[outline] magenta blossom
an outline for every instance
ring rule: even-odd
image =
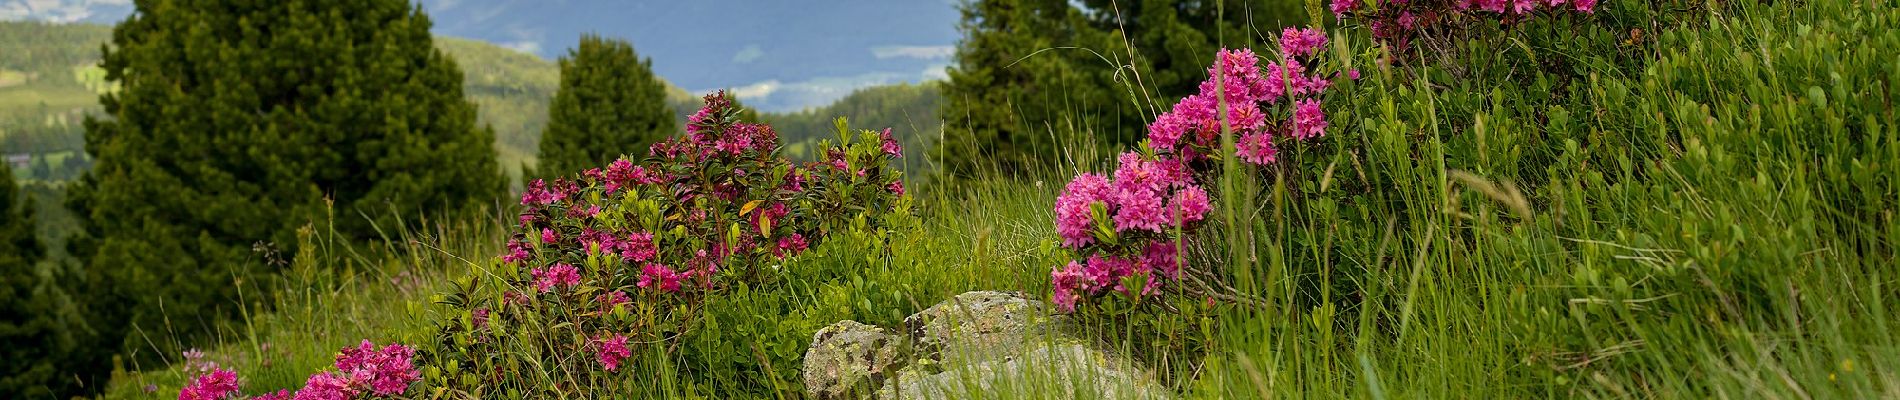
[[[321,372],[308,377],[304,387],[296,392],[294,400],[350,400],[359,392],[352,388],[347,380],[338,377],[330,372]]]
[[[350,387],[360,391],[366,390],[377,396],[382,397],[400,395],[414,382],[420,379],[420,374],[413,367],[414,350],[400,344],[390,344],[379,349],[370,341],[364,339],[358,347],[345,347],[336,358],[335,366],[347,379]]]
[[[541,268],[532,269],[531,274],[535,277],[537,289],[543,293],[557,287],[564,288],[570,288],[579,284],[580,280],[578,269],[573,266],[562,263],[558,263],[545,269]]]
[[[606,371],[615,371],[622,361],[630,356],[630,350],[627,346],[627,336],[616,334],[610,337],[598,337],[594,339],[596,347],[596,359]]]
[[[1237,153],[1242,160],[1257,165],[1268,165],[1275,162],[1277,151],[1272,142],[1272,135],[1268,132],[1242,136],[1237,144],[1239,148]]]
[[[902,158],[902,146],[894,139],[891,128],[886,128],[880,134],[882,139],[881,148],[885,155],[891,156],[893,158]]]
[[[209,373],[197,377],[180,392],[179,400],[221,400],[236,395],[238,390],[238,379],[234,371],[213,367]]]
[[[653,263],[647,263],[642,268],[640,277],[636,286],[642,288],[650,288],[668,292],[677,292],[680,288],[680,280],[685,276],[664,265]]]
[[[1283,30],[1281,41],[1282,54],[1287,57],[1300,56],[1309,56],[1315,54],[1325,45],[1327,40],[1323,32],[1315,28],[1297,29],[1299,28],[1288,27]]]
[[[619,248],[621,256],[628,261],[633,262],[644,262],[653,259],[657,254],[658,249],[652,233],[644,232],[638,232],[630,235],[627,240],[618,242],[616,247]]]
[[[1327,127],[1327,123],[1324,112],[1319,101],[1314,99],[1307,99],[1299,101],[1294,114],[1292,135],[1297,139],[1305,140],[1323,136]]]
[[[1095,241],[1092,231],[1095,226],[1091,209],[1091,204],[1106,202],[1111,193],[1110,182],[1099,175],[1086,173],[1077,176],[1068,185],[1064,193],[1057,198],[1055,208],[1057,232],[1063,239],[1064,247],[1079,248]]]

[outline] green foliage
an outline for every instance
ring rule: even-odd
[[[87,120],[87,150],[98,163],[69,193],[69,205],[84,221],[85,234],[71,245],[85,266],[85,310],[100,337],[93,347],[102,352],[141,348],[128,359],[134,369],[203,339],[210,325],[236,315],[271,283],[268,259],[259,259],[296,241],[294,228],[318,220],[332,201],[345,215],[365,217],[336,219],[337,229],[348,238],[364,239],[433,217],[459,215],[499,196],[504,185],[492,149],[493,133],[475,125],[475,108],[463,98],[460,70],[431,42],[429,19],[402,0],[342,3],[328,1],[139,3],[137,13],[114,29],[114,47],[104,52],[103,68],[123,90],[101,96],[106,118]],[[89,359],[90,371],[105,370],[104,357]]]
[[[983,170],[1016,173],[1065,157],[1061,148],[1095,145],[1129,146],[1144,136],[1148,122],[1175,98],[1194,93],[1219,47],[1250,47],[1263,32],[1304,21],[1299,6],[1293,2],[1264,3],[1236,1],[1185,3],[1158,0],[1115,3],[1110,1],[988,0],[963,4],[961,29],[964,33],[944,89],[943,118],[949,122],[939,154],[950,173],[966,177]]]
[[[50,284],[49,276],[41,271],[37,263],[45,254],[45,249],[37,239],[32,205],[18,191],[9,166],[0,162],[0,343],[8,344],[0,349],[0,356],[11,361],[0,367],[0,398],[56,398],[76,393],[79,387],[64,375],[68,369],[74,367],[61,353],[74,350],[73,327],[66,325],[68,316],[59,312],[57,287]]]
[[[639,154],[658,141],[673,136],[677,130],[674,115],[666,101],[665,84],[652,72],[650,59],[641,58],[627,41],[587,35],[582,37],[577,47],[560,60],[561,84],[550,105],[548,122],[539,144],[538,171],[552,176],[566,175],[603,165],[623,154]]]

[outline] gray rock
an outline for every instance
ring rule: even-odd
[[[1016,356],[986,360],[932,374],[916,373],[914,368],[906,370],[878,390],[877,399],[954,399],[977,398],[1048,399],[1169,399],[1173,394],[1141,370],[1082,343],[1049,342],[1031,345]]]
[[[919,356],[946,366],[956,366],[1019,354],[1026,345],[1049,338],[1063,337],[1068,323],[1066,317],[1053,314],[1044,302],[1027,298],[1017,292],[973,291],[961,294],[906,318],[905,327],[919,352]]]
[[[813,340],[804,357],[802,372],[807,394],[816,399],[845,399],[872,392],[888,377],[907,364],[910,360],[908,339],[886,333],[884,329],[848,320],[827,326],[814,334]]]
[[[813,398],[828,399],[875,397],[881,399],[1003,398],[1167,399],[1173,395],[1147,371],[1098,349],[1088,340],[1077,336],[1065,316],[1052,313],[1048,303],[1011,292],[978,291],[960,294],[906,318],[900,336],[853,321],[842,321],[819,331],[807,352],[803,372],[808,394]]]

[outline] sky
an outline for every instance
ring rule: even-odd
[[[434,21],[436,34],[481,40],[551,59],[564,55],[585,32],[629,40],[641,56],[651,58],[657,74],[695,93],[725,88],[733,89],[746,104],[768,111],[789,111],[825,105],[863,86],[941,79],[957,41],[955,0],[419,0]],[[28,19],[61,22],[117,23],[132,12],[131,0],[0,0],[0,20]]]

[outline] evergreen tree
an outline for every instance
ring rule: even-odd
[[[66,352],[72,349],[71,330],[61,324],[68,314],[59,313],[56,289],[42,278],[36,265],[46,252],[37,239],[32,207],[16,188],[10,166],[0,162],[0,344],[0,358],[8,361],[0,364],[0,398],[18,399],[31,398],[60,398],[75,394],[74,380],[66,376]]]
[[[96,164],[70,191],[68,202],[85,230],[69,244],[87,274],[83,311],[99,329],[99,348],[141,348],[126,365],[154,365],[155,354],[172,354],[239,310],[239,286],[270,282],[266,263],[253,253],[254,246],[292,250],[298,228],[311,224],[327,228],[326,210],[334,207],[334,227],[347,237],[368,238],[432,217],[453,215],[496,200],[504,190],[490,129],[476,127],[476,108],[464,99],[462,72],[432,44],[429,19],[405,0],[140,1],[131,17],[117,26],[101,63],[109,79],[122,85],[120,91],[100,97],[106,118],[87,119],[86,147]],[[244,300],[255,302],[269,290],[243,289]],[[93,359],[95,370],[109,370],[103,359]],[[135,338],[134,328],[154,338]]]
[[[673,112],[667,103],[664,85],[652,71],[650,59],[641,59],[627,41],[586,35],[581,38],[579,45],[560,60],[561,85],[549,107],[549,121],[540,142],[539,171],[545,175],[570,175],[589,168],[600,167],[624,154],[644,155],[652,144],[673,135],[677,129]]]
[[[1251,47],[1269,32],[1303,21],[1301,3],[1228,0],[1221,2],[1183,2],[1164,0],[1081,0],[978,0],[961,5],[963,40],[959,42],[944,90],[942,116],[946,123],[941,158],[950,172],[961,176],[992,168],[1011,173],[1047,160],[1057,160],[1061,148],[1086,145],[1091,141],[1110,146],[1130,145],[1144,137],[1147,123],[1181,97],[1195,92],[1218,47]]]

